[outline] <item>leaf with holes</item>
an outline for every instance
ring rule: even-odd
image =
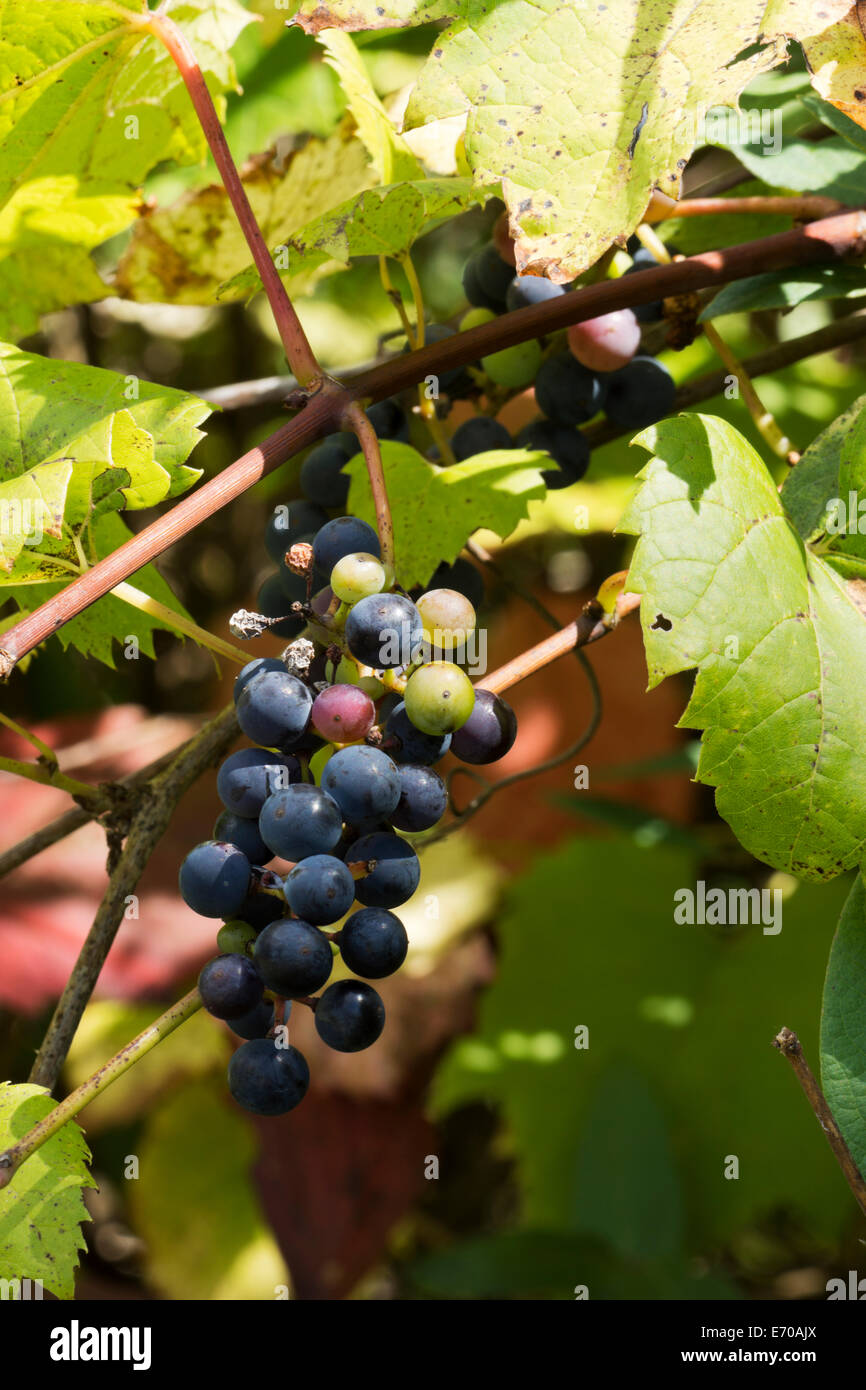
[[[824,0],[818,20],[802,0],[733,0],[721,6],[717,0],[607,0],[602,17],[594,0],[513,0],[506,4],[466,0],[303,0],[297,20],[309,33],[332,27],[354,30],[407,26],[448,19],[412,91],[406,115],[407,128],[465,115],[465,153],[477,185],[494,193],[501,186],[515,240],[518,267],[566,283],[594,263],[611,242],[622,243],[642,217],[655,186],[674,195],[708,107],[733,104],[752,77],[781,63],[786,55],[785,34],[803,39],[845,13],[848,0]]]
[[[420,237],[473,205],[479,199],[469,178],[417,179],[415,180],[367,189],[285,237],[274,254],[278,268],[284,258],[289,276],[298,275],[305,278],[313,271],[331,262],[344,266],[355,256],[381,256],[398,257],[406,252]],[[221,287],[220,297],[255,292],[261,285],[255,267],[251,266]]]
[[[80,1224],[89,1219],[82,1197],[83,1188],[96,1186],[87,1169],[90,1155],[80,1129],[74,1119],[63,1126],[22,1164],[9,1185],[0,1192],[0,1281],[40,1281],[43,1287],[63,1300],[74,1296],[74,1277],[83,1243]],[[43,1087],[26,1084],[13,1085],[0,1082],[0,1152],[19,1141],[57,1105]]]
[[[551,465],[547,455],[525,450],[505,450],[478,455],[461,464],[441,469],[429,463],[410,445],[383,440],[381,449],[394,525],[397,582],[407,589],[426,583],[440,562],[454,562],[467,539],[479,528],[488,528],[504,539],[528,513],[529,500],[545,496],[546,489],[540,470]],[[344,467],[352,479],[348,505],[349,512],[375,524],[375,511],[363,456],[359,454]]]
[[[671,674],[698,668],[693,693],[680,725],[704,731],[697,778],[716,787],[716,806],[745,847],[760,860],[807,878],[828,879],[861,862],[866,844],[866,709],[861,694],[866,678],[866,622],[834,568],[807,550],[783,507],[772,478],[750,444],[726,421],[696,414],[666,420],[636,438],[654,456],[639,475],[643,482],[619,529],[638,536],[627,587],[641,594],[641,618],[651,688]]]
[[[823,1091],[860,1172],[866,1172],[866,888],[862,873],[857,876],[840,918],[830,954],[824,989],[821,1025],[821,1066]]]
[[[220,184],[184,193],[173,204],[156,210],[143,209],[118,268],[117,293],[144,303],[212,304],[225,281],[240,275],[249,264],[250,252],[225,190]],[[242,173],[243,186],[265,239],[276,244],[337,203],[370,186],[375,177],[365,146],[346,122],[340,129],[327,139],[312,138],[286,158],[277,151],[252,159]],[[254,270],[241,279],[233,293],[221,292],[222,299],[241,297],[259,285]],[[292,290],[312,285],[312,267],[292,264],[289,271],[302,270],[304,274],[287,278]]]

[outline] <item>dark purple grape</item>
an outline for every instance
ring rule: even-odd
[[[451,751],[463,761],[472,764],[486,764],[497,760],[505,755],[513,745],[517,732],[517,721],[513,710],[507,702],[498,694],[476,687],[473,711],[466,722],[452,737]]]
[[[249,860],[234,844],[207,840],[191,850],[182,863],[179,874],[180,893],[187,905],[194,911],[205,917],[224,918],[234,917],[247,895],[251,879],[251,866]]]
[[[338,937],[342,959],[346,966],[355,974],[367,979],[385,978],[399,969],[406,957],[408,949],[408,938],[404,925],[396,915],[386,909],[378,908],[363,908],[351,915]]]
[[[198,986],[204,1008],[215,1017],[226,1020],[246,1014],[261,1001],[263,989],[262,980],[254,964],[246,956],[238,954],[226,954],[215,957],[204,966],[199,977]]]
[[[564,286],[557,284],[542,276],[516,275],[509,284],[506,293],[506,307],[510,311],[545,302],[551,299],[560,297],[565,291]]]
[[[333,963],[333,954],[329,941],[318,928],[298,918],[282,918],[265,927],[256,940],[253,955],[256,969],[267,987],[279,995],[286,997],[305,996],[320,988],[329,978]]]
[[[590,446],[579,430],[558,425],[549,420],[540,419],[532,422],[521,431],[517,441],[523,448],[541,450],[550,454],[558,468],[542,470],[542,476],[549,490],[557,490],[569,486],[584,476],[590,462]]]
[[[605,394],[604,380],[580,364],[570,353],[546,359],[540,368],[535,383],[535,397],[537,405],[547,418],[557,425],[566,427],[579,425],[587,421],[602,408]]]
[[[286,594],[280,573],[275,573],[267,578],[259,589],[256,601],[256,611],[269,618],[281,620],[271,624],[267,631],[290,640],[295,637],[303,630],[306,620],[301,616],[295,616],[290,611],[293,600]],[[299,601],[303,601],[307,590],[304,586],[304,593],[297,595]]]
[[[241,816],[253,819],[258,817],[266,800],[276,791],[300,780],[302,775],[301,765],[294,756],[259,748],[244,748],[230,755],[220,767],[217,779],[217,792],[227,810]]]
[[[396,808],[391,814],[390,821],[395,828],[405,832],[418,833],[435,826],[446,812],[448,801],[447,791],[443,779],[428,766],[404,765],[399,768],[400,784],[400,798]]]
[[[478,416],[462,423],[455,431],[451,441],[451,447],[457,461],[463,461],[475,455],[491,451],[509,449],[512,445],[511,435],[506,427],[496,420],[488,416]]]
[[[244,1042],[232,1056],[228,1069],[228,1087],[233,1099],[245,1109],[256,1114],[271,1116],[287,1113],[300,1103],[307,1091],[310,1077],[308,1064],[302,1054],[295,1048],[278,1046],[276,1040],[264,1038]]]
[[[405,709],[405,702],[401,700],[387,717],[385,729],[388,755],[398,764],[430,765],[443,757],[451,745],[452,735],[427,735],[416,728],[409,719]]]
[[[327,522],[318,533],[313,544],[314,561],[318,569],[328,578],[337,562],[346,556],[361,552],[380,557],[380,543],[375,528],[355,516],[342,516]]]
[[[397,766],[387,754],[380,749],[361,745],[343,748],[332,755],[325,765],[320,786],[338,803],[344,820],[354,825],[387,819],[397,805],[400,795],[400,779]]]
[[[266,863],[274,856],[261,838],[256,820],[240,816],[224,810],[216,820],[213,831],[213,840],[234,844],[242,851],[251,864],[261,865]]]
[[[339,842],[342,830],[342,814],[335,801],[320,788],[308,783],[299,783],[277,792],[266,801],[259,820],[259,826],[263,839],[275,854],[289,861],[297,862],[313,854],[329,854]]]
[[[647,356],[638,356],[623,369],[610,376],[605,409],[608,420],[620,429],[640,429],[656,422],[671,412],[675,405],[676,387],[670,372],[654,358]]]
[[[355,884],[351,873],[344,862],[332,855],[313,855],[294,866],[286,877],[284,889],[286,900],[293,914],[315,926],[329,925],[337,921],[351,909],[355,894]]]
[[[315,1013],[315,1026],[322,1040],[332,1049],[343,1052],[356,1052],[368,1047],[377,1040],[383,1030],[385,1019],[384,1004],[375,989],[361,981],[341,980],[330,986],[319,999]]]
[[[352,607],[345,624],[345,639],[351,653],[359,662],[375,669],[392,669],[407,664],[417,652],[423,640],[423,624],[415,605],[408,599],[396,593],[382,593],[363,598]]]
[[[375,862],[373,870],[355,882],[355,896],[364,906],[393,908],[407,901],[415,891],[421,878],[418,858],[411,846],[397,835],[388,832],[376,831],[362,836],[346,849],[345,859],[348,865],[369,862]]]
[[[266,746],[288,748],[297,743],[306,732],[310,722],[313,700],[312,694],[307,686],[295,676],[284,670],[280,672],[268,671],[257,673],[243,688],[236,705],[238,721],[243,732],[253,741]]]

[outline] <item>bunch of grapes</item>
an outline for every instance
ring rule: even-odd
[[[202,969],[198,985],[205,1008],[243,1039],[228,1065],[228,1089],[244,1108],[264,1116],[285,1113],[301,1102],[310,1080],[304,1055],[288,1044],[286,1025],[293,1000],[311,1006],[320,1039],[339,1052],[358,1052],[378,1040],[386,1021],[383,1001],[371,982],[396,972],[408,952],[407,932],[395,910],[411,898],[419,882],[419,858],[406,836],[430,831],[443,818],[448,800],[445,783],[434,767],[449,751],[471,765],[493,762],[510,750],[516,736],[516,718],[504,698],[473,685],[462,666],[476,621],[475,606],[457,585],[478,573],[466,562],[439,568],[454,585],[436,584],[413,599],[395,585],[372,527],[354,516],[328,517],[307,500],[276,511],[265,540],[279,570],[266,583],[272,630],[295,639],[280,658],[254,658],[236,676],[234,697],[239,725],[253,745],[229,755],[218,772],[217,790],[224,807],[210,839],[191,850],[180,868],[180,894],[196,913],[224,920],[217,936],[218,955]],[[329,983],[336,951],[355,978]]]
[[[534,339],[484,357],[479,365],[490,381],[500,388],[524,389],[534,383],[536,402],[542,414],[523,429],[515,442],[520,446],[548,453],[558,467],[542,474],[549,489],[566,488],[584,476],[590,463],[590,445],[580,428],[601,411],[620,429],[640,429],[662,418],[673,406],[676,388],[668,370],[652,356],[639,354],[642,323],[662,317],[661,301],[635,309],[621,309],[569,327],[561,346],[556,338],[545,346]],[[493,239],[470,258],[464,270],[463,287],[472,308],[460,323],[463,329],[491,320],[505,310],[511,311],[559,297],[570,290],[543,277],[516,275],[514,253],[504,213],[494,227]],[[486,450],[509,448],[513,442],[503,423],[488,415],[481,415],[460,425],[450,442],[458,462]],[[630,241],[633,271],[656,264],[650,252]]]

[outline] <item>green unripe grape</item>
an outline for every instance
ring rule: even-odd
[[[417,600],[416,607],[422,619],[426,642],[438,649],[448,651],[466,644],[476,624],[476,614],[473,606],[463,594],[451,589],[442,588],[428,591]]]
[[[459,323],[459,330],[464,331],[491,321],[495,319],[496,315],[490,310],[482,307],[476,307],[469,310],[461,319]]]
[[[310,773],[316,785],[321,785],[321,778],[325,765],[336,750],[335,745],[328,743],[314,753],[310,759],[309,764]]]
[[[459,667],[450,662],[434,661],[420,668],[412,674],[407,683],[404,695],[406,714],[413,725],[422,732],[435,736],[455,732],[469,719],[474,706],[475,694],[472,682]]]
[[[372,668],[367,667],[360,664],[350,657],[343,656],[337,666],[334,680],[334,684],[349,684],[358,686],[374,700],[379,699],[385,692],[385,688],[380,680],[374,674]]]
[[[256,931],[244,921],[234,920],[223,924],[217,935],[217,946],[220,954],[249,954],[248,949],[256,939]]]
[[[534,340],[529,341],[499,351],[483,358],[481,364],[488,377],[496,384],[512,389],[528,386],[534,379],[542,362],[542,353],[538,342]]]
[[[363,598],[381,592],[386,585],[387,577],[385,568],[377,558],[371,554],[362,551],[342,557],[335,565],[331,573],[329,582],[332,590],[343,602],[353,604]]]

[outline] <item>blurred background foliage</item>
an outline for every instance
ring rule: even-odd
[[[827,1278],[856,1264],[855,1207],[812,1116],[770,1042],[782,1023],[795,1027],[814,1056],[823,968],[847,883],[818,888],[775,876],[747,856],[714,814],[710,793],[693,785],[694,742],[673,727],[687,697],[687,680],[647,695],[639,634],[631,624],[593,651],[607,712],[587,755],[590,789],[576,791],[570,765],[496,796],[471,829],[431,850],[407,923],[413,948],[404,974],[384,991],[392,1035],[366,1059],[311,1057],[314,1088],[297,1114],[259,1124],[230,1105],[223,1082],[230,1035],[210,1018],[195,1017],[85,1113],[97,1180],[80,1297],[269,1298],[292,1282],[298,1297],[443,1298],[590,1298],[822,1298]],[[625,541],[611,536],[643,456],[621,438],[597,448],[585,482],[550,495],[497,551],[483,612],[494,664],[544,636],[543,623],[513,590],[523,586],[566,622],[602,580],[629,561]],[[51,316],[25,347],[196,391],[286,370],[264,304],[179,308],[111,300]],[[8,691],[8,712],[64,741],[117,705],[197,719],[227,699],[231,676],[194,645],[157,633],[158,659],[96,668],[50,640]],[[229,98],[227,133],[237,159],[247,159],[276,140],[329,135],[345,114],[339,87],[315,45],[263,2],[264,24],[245,30],[236,50],[242,93]],[[297,495],[297,458],[173,547],[160,567],[199,624],[224,634],[231,611],[249,605],[270,564],[260,541],[269,507]],[[371,261],[323,280],[298,306],[317,353],[330,370],[369,361],[400,325]],[[800,450],[864,388],[862,347],[806,360],[759,382],[762,398]],[[167,945],[160,980],[105,993],[89,1007],[64,1078],[72,1088],[194,978],[195,968]],[[522,735],[505,772],[539,762],[572,740],[590,712],[583,674],[566,661],[515,692]],[[493,202],[424,237],[413,251],[430,319],[453,322],[465,307],[460,275],[467,256],[486,239],[499,208]],[[715,885],[780,887],[785,894],[783,931],[674,925],[673,892],[702,878]],[[204,838],[217,807],[211,778],[184,802],[147,880],[180,932],[193,920],[176,899],[173,873],[195,830]],[[843,310],[825,301],[722,319],[725,338],[741,357],[818,328]],[[193,459],[211,477],[286,418],[273,405],[216,412]],[[429,31],[358,36],[369,75],[384,100],[397,103],[430,46]],[[23,1075],[51,1010],[6,991],[0,1016],[0,1057],[9,1075]],[[789,226],[735,218],[670,226],[664,233],[684,254]],[[161,205],[215,177],[212,168],[169,169],[156,172],[144,192]],[[702,337],[663,358],[680,383],[719,366]],[[768,457],[742,403],[719,396],[700,407],[729,419]],[[19,925],[36,888],[12,878],[0,930]],[[62,906],[69,870],[36,863],[40,891]],[[534,412],[530,392],[507,406],[509,425]],[[124,248],[120,237],[99,252],[106,269]],[[734,193],[763,188],[746,170]],[[588,527],[575,529],[577,508],[587,507]],[[298,1022],[299,1046],[316,1049]]]

